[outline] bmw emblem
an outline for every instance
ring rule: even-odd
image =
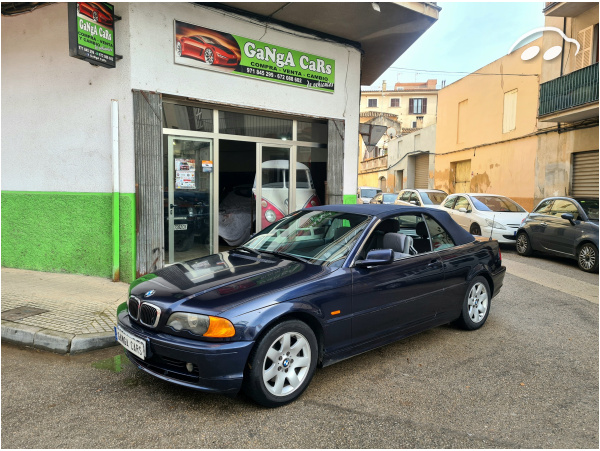
[[[155,293],[155,290],[149,290],[151,291],[147,291],[144,295],[145,298],[147,298],[151,296]]]

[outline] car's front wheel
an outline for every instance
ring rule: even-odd
[[[491,291],[487,280],[482,276],[477,276],[472,280],[466,293],[460,317],[456,321],[457,325],[466,330],[475,330],[483,326],[486,321],[489,314],[491,299]]]
[[[182,46],[181,42],[178,41],[176,44],[176,55],[179,57],[183,56],[182,55]]]
[[[318,356],[318,347],[315,335],[311,328],[303,322],[296,320],[289,320],[278,324],[266,333],[259,341],[249,357],[244,379],[244,392],[251,398],[258,403],[268,407],[277,407],[288,403],[299,397],[307,387],[315,372]]]
[[[598,270],[598,249],[594,244],[590,243],[584,243],[579,249],[577,255],[577,260],[579,268],[584,271],[589,272],[594,272]]]
[[[206,49],[205,51],[204,58],[206,63],[210,65],[212,65],[214,62],[214,55],[211,49]]]
[[[93,14],[93,20],[97,22],[98,20],[98,12],[94,11]]]
[[[516,243],[516,250],[519,255],[526,256],[531,256],[533,252],[529,238],[526,232],[521,231],[517,234]]]

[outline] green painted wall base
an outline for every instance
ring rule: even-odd
[[[2,191],[2,231],[1,235],[2,249],[2,266],[42,271],[74,273],[111,278],[113,242],[112,233],[112,193],[19,192]],[[135,274],[135,194],[120,194],[119,199],[120,226],[119,237],[120,280],[127,282],[133,281]]]
[[[357,195],[343,195],[343,204],[357,204]]]

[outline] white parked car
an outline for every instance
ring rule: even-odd
[[[289,162],[286,160],[270,160],[262,163],[262,186],[261,215],[262,227],[263,229],[292,212],[304,208],[321,205],[315,190],[313,182],[309,168],[304,163],[296,162],[296,205],[288,210],[289,182]],[[256,180],[255,178],[253,190],[254,195],[256,195]]]
[[[383,191],[381,189],[374,187],[362,186],[357,189],[357,204],[369,204],[372,198]]]
[[[397,205],[412,205],[430,207],[441,204],[442,201],[447,197],[447,193],[445,191],[432,189],[407,189],[400,191],[397,198],[394,203]]]
[[[449,195],[437,208],[442,209],[450,214],[453,219],[466,230],[473,234],[492,238],[501,243],[516,243],[516,234],[521,222],[528,214],[526,210],[510,198],[504,196],[484,193],[461,193]]]

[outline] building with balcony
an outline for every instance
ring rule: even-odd
[[[553,132],[540,134],[535,169],[535,200],[554,195],[567,195],[577,197],[598,197],[599,168],[598,133],[599,103],[598,40],[599,7],[597,2],[547,2],[544,9],[546,26],[555,27],[563,31],[567,38],[574,39],[579,43],[580,48],[564,40],[558,33],[548,32],[544,33],[543,49],[560,45],[561,56],[543,63],[540,80],[538,118],[540,131],[557,130]]]
[[[388,149],[392,140],[435,124],[437,115],[437,80],[431,79],[425,82],[405,83],[395,83],[393,90],[388,90],[387,84],[384,80],[380,89],[369,89],[365,88],[361,90],[360,113],[360,123],[386,126],[387,131],[375,146],[364,146],[363,140],[358,137],[361,148],[359,152],[359,173],[358,182],[359,186],[377,186],[385,192],[395,192],[398,183],[412,185],[413,176],[404,175],[404,182],[400,179],[396,180],[397,172],[388,173],[389,166],[398,163],[395,159],[388,157]],[[392,144],[397,148],[398,142]],[[395,148],[394,157],[398,153]]]

